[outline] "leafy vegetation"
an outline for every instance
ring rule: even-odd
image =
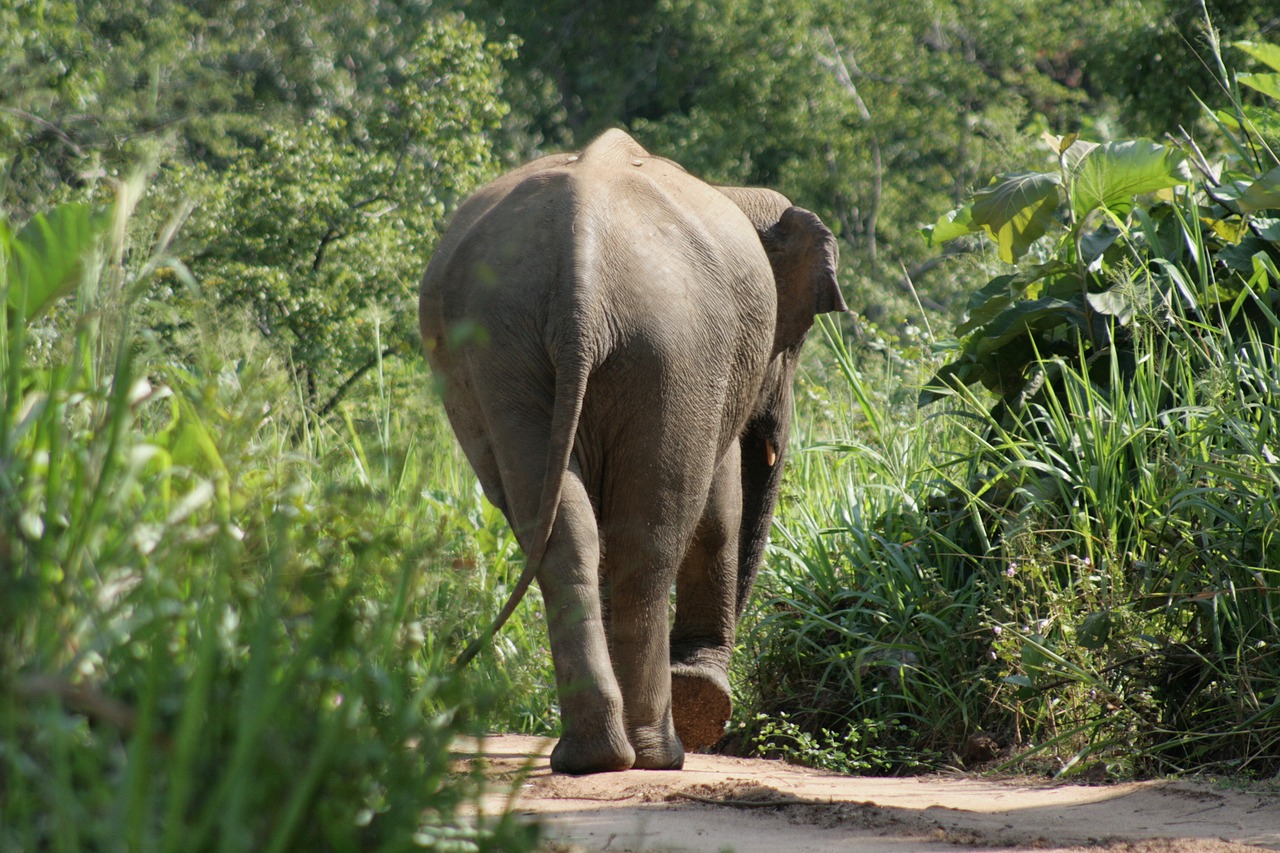
[[[1211,118],[1218,138],[1174,147],[1139,140],[1097,144],[1048,137],[1057,171],[1005,174],[927,230],[935,243],[983,232],[1002,261],[999,273],[974,294],[955,341],[941,345],[952,358],[927,382],[918,403],[953,406],[944,419],[902,413],[896,422],[866,408],[870,385],[830,328],[828,340],[872,437],[818,446],[849,453],[839,477],[805,479],[804,508],[791,518],[769,599],[751,637],[754,701],[808,732],[839,730],[864,719],[904,722],[898,737],[881,737],[876,749],[943,749],[962,762],[1031,761],[1059,772],[1100,772],[1104,776],[1213,770],[1271,775],[1280,759],[1280,661],[1272,650],[1280,588],[1273,539],[1275,367],[1280,328],[1276,313],[1275,147],[1264,131],[1276,119],[1275,105],[1236,103]],[[1272,46],[1244,42],[1238,48],[1271,68],[1243,81],[1267,95],[1280,59]],[[973,384],[994,391],[996,404],[971,390]],[[969,749],[975,737],[1004,748]],[[843,508],[818,517],[812,506]]]
[[[422,623],[439,618],[447,578],[420,568],[439,559],[444,525],[378,499],[394,490],[333,435],[318,433],[301,453],[290,448],[287,377],[269,357],[249,353],[232,363],[207,350],[179,364],[132,328],[135,302],[160,270],[190,276],[163,243],[150,255],[125,238],[142,183],[121,182],[115,203],[102,209],[61,206],[4,240],[9,321],[0,331],[5,405],[0,411],[1,555],[6,593],[0,601],[0,789],[3,795],[0,848],[100,850],[124,845],[162,849],[525,849],[537,835],[503,814],[480,823],[463,812],[479,801],[481,776],[453,767],[450,750],[457,735],[470,732],[491,701],[444,665],[446,650],[427,642]],[[66,310],[74,331],[41,366],[35,366],[36,312],[74,260],[80,287]],[[348,455],[346,471],[321,470],[321,458]]]
[[[774,185],[833,224],[843,242],[842,282],[860,316],[820,325],[798,384],[797,437],[772,547],[736,656],[739,713],[727,744],[852,773],[993,762],[1116,776],[1211,770],[1273,775],[1280,759],[1276,448],[1277,282],[1280,278],[1280,70],[1270,3],[1207,3],[1232,45],[1167,1],[1045,3],[666,0],[624,7],[560,2],[357,0],[346,2],[48,0],[0,6],[0,124],[0,382],[0,848],[342,848],[527,849],[537,833],[502,814],[473,820],[480,779],[448,759],[454,737],[490,729],[554,732],[557,717],[537,591],[467,673],[447,666],[518,574],[522,557],[499,512],[484,501],[454,442],[417,353],[414,286],[452,208],[503,166],[618,125],[712,180]]]

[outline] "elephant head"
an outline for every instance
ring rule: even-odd
[[[792,381],[799,351],[817,314],[848,311],[836,280],[838,250],[834,236],[814,213],[795,206],[781,193],[761,188],[717,187],[746,214],[756,231],[773,270],[777,292],[777,314],[772,357],[756,406],[740,437],[742,466],[743,512],[739,538],[739,578],[737,596],[737,615],[742,615],[763,556],[778,494],[792,412]]]

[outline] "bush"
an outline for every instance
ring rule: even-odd
[[[1007,266],[973,297],[946,364],[925,383],[921,405],[947,400],[950,411],[930,418],[876,414],[864,366],[827,327],[848,386],[847,439],[824,444],[851,454],[833,461],[835,476],[802,469],[804,501],[785,506],[763,611],[747,639],[759,710],[786,713],[811,739],[873,718],[884,726],[877,748],[975,764],[1000,758],[1066,773],[1087,770],[1118,776],[1211,770],[1267,776],[1280,769],[1280,657],[1273,648],[1280,597],[1273,414],[1280,405],[1280,321],[1276,315],[1280,165],[1268,136],[1276,111],[1237,103],[1214,117],[1227,159],[1216,169],[1190,139],[1179,149],[1142,141],[1096,144],[1049,138],[1059,171],[1002,176],[930,230],[935,242],[982,230],[994,240]],[[1280,71],[1276,48],[1246,43],[1241,49]],[[1272,94],[1279,73],[1244,78],[1255,91]],[[976,737],[1001,748],[972,749]]]
[[[16,234],[3,230],[5,323],[0,327],[0,586],[0,847],[7,849],[283,850],[288,849],[529,849],[538,833],[507,814],[477,816],[482,776],[454,765],[449,751],[457,735],[476,732],[490,700],[448,667],[439,648],[428,648],[422,625],[436,614],[444,580],[437,566],[441,542],[384,510],[373,484],[318,465],[315,456],[297,452],[279,410],[292,395],[286,373],[261,354],[227,362],[211,349],[180,366],[133,324],[134,304],[158,272],[191,282],[164,242],[149,256],[127,237],[141,182],[120,183],[112,207],[59,207]],[[43,356],[34,347],[44,323],[71,330]],[[54,295],[75,290],[75,298],[54,307]]]

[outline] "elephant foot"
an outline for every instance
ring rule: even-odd
[[[560,738],[551,753],[550,764],[553,772],[571,775],[579,775],[626,770],[635,766],[637,753],[624,738],[619,742],[613,739],[602,742],[566,735]]]
[[[732,700],[727,676],[717,669],[695,668],[683,665],[677,665],[672,667],[672,706],[674,722],[677,734],[686,749],[694,750],[712,746],[722,738],[732,711]]]
[[[636,755],[633,769],[664,770],[677,770],[683,768],[685,751],[672,725],[668,724],[660,731],[644,729],[631,732],[630,736]]]

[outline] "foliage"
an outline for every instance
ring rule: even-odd
[[[485,707],[485,696],[442,665],[438,650],[424,650],[423,619],[439,617],[440,578],[420,573],[438,545],[430,536],[411,541],[403,518],[380,516],[370,487],[321,473],[315,462],[288,453],[278,411],[284,377],[259,355],[225,363],[213,352],[179,365],[132,328],[132,307],[159,269],[183,271],[165,243],[146,258],[125,238],[142,183],[119,183],[115,203],[98,212],[71,205],[34,218],[37,241],[18,236],[7,245],[25,260],[0,283],[12,313],[0,333],[0,571],[5,591],[0,609],[0,847],[7,849],[367,849],[529,849],[536,831],[503,814],[479,823],[465,813],[479,802],[481,775],[454,767],[450,750]],[[41,366],[30,352],[36,304],[74,268],[73,336]],[[109,234],[84,222],[109,220]]]
[[[1001,262],[1016,265],[1047,232],[1056,239],[1051,251],[1022,268],[995,277],[970,298],[965,320],[956,327],[959,354],[937,374],[921,394],[921,405],[931,402],[955,386],[981,382],[1007,405],[1020,409],[1032,399],[1046,379],[1035,368],[1043,357],[1081,352],[1086,360],[1125,345],[1125,326],[1140,312],[1151,314],[1167,303],[1172,282],[1165,288],[1132,271],[1151,264],[1145,246],[1161,246],[1154,222],[1177,214],[1165,209],[1135,207],[1135,197],[1180,186],[1190,178],[1182,152],[1144,140],[1097,144],[1045,135],[1060,164],[1060,172],[1021,172],[1002,175],[975,194],[971,203],[948,214],[926,230],[931,243],[938,244],[980,231],[996,242]],[[1132,239],[1138,221],[1153,229]]]
[[[1099,100],[1116,102],[1128,132],[1155,135],[1193,127],[1202,114],[1192,92],[1204,98],[1220,91],[1224,76],[1217,45],[1219,40],[1253,39],[1274,40],[1280,32],[1280,15],[1273,4],[1236,0],[1208,0],[1192,3],[1170,0],[1143,2],[1124,0],[1104,6],[1093,20],[1084,22],[1075,54],[1084,78],[1084,87]]]
[[[970,298],[966,319],[957,326],[958,352],[921,393],[922,406],[957,386],[981,382],[1007,405],[1020,410],[1040,392],[1046,379],[1042,367],[1050,357],[1080,355],[1088,362],[1116,350],[1125,365],[1133,361],[1131,324],[1142,321],[1161,322],[1179,306],[1195,312],[1205,322],[1232,325],[1250,301],[1259,299],[1253,313],[1270,311],[1270,283],[1278,278],[1275,264],[1280,255],[1280,232],[1267,209],[1280,210],[1280,160],[1256,128],[1276,125],[1280,111],[1267,107],[1246,111],[1238,104],[1234,112],[1218,114],[1219,125],[1237,130],[1225,168],[1213,168],[1193,144],[1185,151],[1141,140],[1099,144],[1045,135],[1059,163],[1059,172],[1005,174],[975,194],[971,203],[946,215],[925,232],[934,245],[982,231],[997,243],[1000,259],[1015,268],[994,278]],[[1176,191],[1190,180],[1188,157],[1198,157],[1205,176],[1204,191],[1198,196]],[[1243,50],[1280,70],[1280,56],[1267,46],[1241,43]],[[1280,74],[1241,75],[1244,84],[1265,94]],[[1032,262],[1018,266],[1046,233],[1055,241]],[[1095,380],[1107,383],[1105,370]]]
[[[1280,586],[1274,543],[1277,488],[1273,443],[1280,325],[1270,299],[1276,279],[1270,194],[1273,151],[1255,128],[1268,117],[1258,108],[1218,114],[1226,154],[1217,169],[1191,140],[1179,151],[1145,142],[1077,148],[1054,141],[1064,165],[1059,173],[1004,179],[933,231],[983,229],[1020,267],[977,296],[966,342],[979,365],[983,341],[997,341],[999,317],[1026,338],[1052,327],[1065,338],[1057,350],[1040,341],[1010,355],[1005,405],[994,409],[964,381],[954,381],[948,413],[928,418],[876,399],[885,382],[866,375],[884,356],[849,349],[826,327],[848,404],[830,420],[849,437],[814,445],[838,456],[827,466],[814,457],[799,472],[804,500],[784,506],[762,611],[746,638],[753,704],[770,715],[787,711],[813,753],[824,731],[840,731],[863,719],[904,722],[892,747],[919,755],[932,749],[965,766],[1022,766],[1107,777],[1210,770],[1270,776],[1280,755],[1280,660],[1272,651]],[[1016,291],[1044,286],[1046,265],[1092,286],[1120,265],[1152,295],[1109,302],[1107,289],[1060,297],[1080,300],[1017,326],[1040,295]],[[1079,261],[1101,218],[1112,226],[1094,266]],[[1109,313],[1104,346],[1076,318],[1087,308]],[[1152,202],[1133,195],[1172,186],[1178,191]],[[1201,169],[1190,181],[1177,165],[1183,155]],[[1244,50],[1266,63],[1272,50],[1250,43]],[[1040,233],[1052,244],[1030,264]],[[926,364],[905,362],[906,381]],[[1034,221],[1038,210],[1061,217]]]
[[[558,723],[538,591],[461,679],[446,666],[505,595],[522,559],[500,512],[484,501],[415,357],[413,287],[451,209],[499,167],[621,124],[656,151],[718,181],[772,185],[830,221],[844,243],[842,283],[862,318],[822,326],[798,383],[797,435],[769,561],[740,639],[737,744],[844,771],[897,771],[997,759],[1069,773],[1101,766],[1108,775],[1213,769],[1274,773],[1277,748],[1275,507],[1277,121],[1270,3],[1208,3],[1256,73],[1227,77],[1214,33],[1167,0],[1074,3],[678,0],[619,5],[559,2],[328,0],[49,0],[0,4],[0,123],[3,417],[0,441],[0,847],[210,847],[522,846],[529,835],[500,814],[477,830],[459,816],[476,798],[475,778],[448,769],[448,740],[484,728],[552,733]],[[947,412],[915,407],[916,392],[939,368],[931,333],[975,291],[945,383]],[[960,207],[931,232],[942,253],[918,240],[919,223]],[[157,164],[147,191],[125,179],[140,162]],[[991,418],[984,380],[1014,403]],[[1047,127],[1064,133],[1046,158],[1037,141]]]
[[[47,182],[75,183],[100,168],[114,174],[156,139],[172,138],[155,191],[173,204],[194,204],[199,213],[182,233],[191,268],[207,294],[199,306],[253,324],[293,369],[311,409],[329,414],[352,378],[362,378],[381,356],[417,353],[414,305],[417,278],[449,211],[495,170],[492,137],[508,109],[502,98],[502,63],[514,47],[493,42],[462,16],[441,14],[414,0],[372,0],[359,4],[239,3],[233,15],[223,15],[220,4],[152,1],[145,17],[136,4],[63,2],[36,21],[34,11],[14,12],[33,37],[0,42],[0,56],[19,74],[53,51],[68,68],[62,78],[35,75],[0,115],[0,128],[19,144],[20,153],[10,167],[11,211],[23,219]],[[371,351],[366,332],[371,309],[390,319],[381,353]],[[155,299],[171,299],[175,293],[162,281]],[[176,326],[192,321],[180,311]]]
[[[875,745],[886,726],[875,720],[864,720],[857,726],[850,724],[847,729],[839,733],[823,728],[816,736],[798,726],[783,712],[774,717],[758,716],[759,730],[755,736],[755,748],[760,754],[827,771],[852,775],[882,774],[893,770],[912,769],[927,764],[914,754],[894,755],[887,748]],[[894,721],[887,728],[902,729],[902,723]]]

